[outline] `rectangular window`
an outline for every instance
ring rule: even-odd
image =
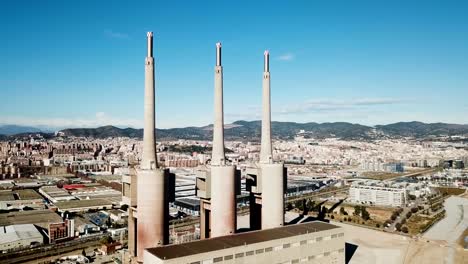
[[[244,257],[244,253],[239,253],[235,254],[235,256],[236,260],[237,258],[241,258]]]
[[[322,241],[324,239],[321,237],[317,237],[316,240],[318,242]]]
[[[233,259],[233,255],[227,255],[229,256],[224,256],[224,260],[229,260]]]
[[[271,252],[273,248],[271,247],[267,247],[269,248],[265,248],[265,252]]]
[[[260,254],[264,253],[264,249],[259,249],[255,251],[256,254]]]
[[[300,262],[299,261],[298,259],[294,259],[293,261],[292,259],[292,264],[296,264]]]
[[[246,251],[246,256],[250,256],[254,255],[254,251],[248,251],[247,253]]]
[[[337,234],[334,234],[330,237],[333,239],[337,238]]]
[[[216,257],[218,258],[214,258],[213,261],[215,263],[222,262],[223,261],[223,257]]]
[[[288,244],[283,244],[283,248],[289,248],[290,246],[289,242]]]
[[[308,243],[307,242],[306,240],[302,240],[301,242],[300,240],[300,245],[304,245]]]
[[[308,256],[308,260],[311,261],[316,257],[314,256]]]

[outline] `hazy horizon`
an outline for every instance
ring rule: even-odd
[[[221,5],[216,1],[179,3],[151,2],[138,4],[116,1],[110,4],[92,1],[67,2],[59,1],[16,1],[5,3],[0,11],[1,33],[7,41],[0,42],[0,87],[3,100],[0,106],[0,123],[35,126],[64,127],[94,127],[109,124],[142,128],[143,118],[144,64],[147,31],[153,31],[156,70],[157,126],[162,128],[200,126],[213,122],[213,75],[215,43],[221,40],[223,48],[225,121],[260,119],[263,50],[269,49],[271,54],[272,120],[299,122],[345,122],[373,125],[417,120],[428,123],[440,122],[468,124],[468,74],[468,15],[468,2],[428,2],[424,4],[395,1],[387,3],[378,3],[373,1],[330,3],[307,2],[288,5],[276,3],[227,2]]]

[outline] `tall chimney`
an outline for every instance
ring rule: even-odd
[[[270,93],[270,83],[269,60],[269,52],[265,50],[264,55],[264,65],[263,82],[262,105],[262,119],[261,140],[260,163],[272,163],[273,161],[272,155],[271,134],[271,106],[270,102],[271,98]]]
[[[216,43],[215,87],[214,96],[214,105],[215,117],[213,131],[213,142],[212,157],[210,171],[211,192],[210,205],[210,215],[208,219],[209,225],[209,237],[225,236],[236,232],[236,185],[235,166],[226,164],[224,148],[223,91],[223,70],[221,64],[221,43]]]
[[[153,169],[158,167],[156,155],[155,138],[155,82],[154,78],[155,74],[153,52],[153,33],[148,31],[147,36],[147,56],[145,60],[145,88],[144,111],[144,125],[143,148],[143,152],[141,165],[141,169]]]
[[[164,245],[168,243],[169,209],[169,190],[168,186],[170,182],[168,179],[170,176],[168,170],[158,168],[155,143],[155,74],[153,52],[153,33],[148,31],[147,38],[148,49],[145,61],[145,88],[144,111],[144,121],[143,154],[139,169],[137,171],[137,216],[138,214],[136,233],[137,231],[137,258],[138,262],[142,263],[145,249]]]
[[[224,130],[223,107],[223,69],[221,65],[221,43],[216,43],[216,55],[215,78],[214,105],[215,118],[213,128],[213,141],[212,156],[211,165],[225,165],[224,138]]]

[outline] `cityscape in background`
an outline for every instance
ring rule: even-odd
[[[250,118],[232,119],[232,87],[239,84],[229,73],[230,65],[241,63],[232,58],[240,49],[228,44],[231,40],[211,43],[210,66],[193,69],[201,74],[209,73],[211,86],[209,92],[200,96],[210,98],[208,123],[197,126],[182,119],[176,121],[186,125],[175,128],[160,128],[159,105],[182,100],[196,101],[194,94],[167,94],[171,88],[158,83],[173,65],[159,62],[167,47],[156,29],[138,35],[139,73],[141,80],[120,96],[132,98],[138,89],[141,114],[138,122],[114,123],[102,114],[98,123],[76,123],[32,122],[28,125],[19,119],[0,117],[12,122],[0,124],[0,263],[119,263],[170,264],[257,263],[280,264],[311,263],[355,264],[468,263],[468,125],[464,119],[456,124],[447,119],[442,122],[403,121],[374,123],[325,119],[326,121],[287,119],[274,103],[282,105],[281,96],[287,97],[280,69],[293,72],[297,66],[279,64],[294,59],[293,55],[275,54],[275,50],[252,48],[261,67],[256,70],[255,93],[261,94],[255,107],[241,107],[240,112],[248,108]],[[354,91],[357,99],[352,104],[334,101],[309,101],[307,106],[298,105],[300,97],[312,98],[317,91],[307,89],[298,94],[296,113],[313,110],[324,116],[339,109],[352,114],[355,106],[393,105],[393,102],[370,99],[358,90]],[[106,36],[127,41],[128,35],[108,31]],[[173,108],[174,119],[178,119],[187,109]],[[15,83],[0,75],[0,84]],[[206,58],[191,58],[189,64],[193,65]],[[194,113],[205,107],[192,104]],[[240,88],[247,101],[249,93]],[[244,45],[242,52],[250,52]],[[26,104],[16,108],[29,108]]]

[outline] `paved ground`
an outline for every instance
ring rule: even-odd
[[[437,241],[442,241],[446,242],[449,248],[448,250],[448,254],[444,262],[450,264],[455,263],[455,255],[460,249],[459,245],[457,245],[457,241],[464,231],[464,230],[468,228],[468,199],[462,197],[452,196],[445,201],[444,206],[446,210],[446,217],[437,223],[423,235],[424,238]],[[468,263],[467,259],[466,263]]]
[[[420,264],[439,264],[443,263],[452,264],[464,264],[468,263],[468,252],[464,251],[460,246],[456,244],[457,240],[463,232],[468,226],[468,199],[462,197],[452,196],[445,201],[446,217],[437,223],[422,236],[413,238],[374,230],[342,223],[333,222],[333,224],[339,225],[345,227],[346,242],[358,246],[349,263],[352,264],[369,264],[373,263],[392,264]]]
[[[347,243],[358,246],[349,263],[350,264],[433,264],[444,263],[444,259],[447,253],[447,248],[435,242],[428,242],[396,234],[388,233],[351,225],[342,223],[332,223],[345,228],[345,237]]]

